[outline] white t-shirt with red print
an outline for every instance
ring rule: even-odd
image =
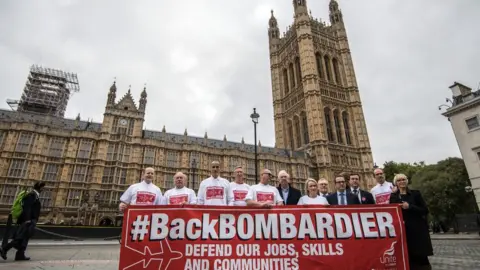
[[[251,187],[247,184],[243,183],[244,184],[239,184],[235,182],[231,182],[230,184],[229,199],[229,205],[234,206],[246,206],[245,198],[250,188]]]
[[[152,183],[147,183],[143,181],[132,185],[121,195],[120,201],[126,203],[130,205],[161,205],[163,201],[163,196],[161,191],[159,187],[158,187]]]
[[[164,197],[164,203],[162,204],[169,205],[180,205],[184,203],[191,204],[196,204],[197,202],[197,197],[195,193],[192,189],[185,187],[179,189],[177,188],[173,188],[165,192]]]
[[[389,202],[393,184],[390,182],[385,181],[383,184],[378,183],[375,187],[372,188],[371,192],[373,196],[376,203],[377,204],[388,204]]]
[[[230,188],[230,184],[229,181],[221,177],[214,178],[210,177],[201,182],[198,193],[197,200],[197,204],[199,205],[228,206],[228,196]]]
[[[259,202],[265,202],[270,201],[275,205],[279,202],[283,202],[283,200],[277,188],[273,186],[267,184],[267,185],[259,183],[250,187],[250,188],[245,199],[246,200],[253,200]]]

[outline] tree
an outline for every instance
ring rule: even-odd
[[[467,213],[471,213],[475,204],[474,198],[465,191],[465,187],[470,185],[468,174],[463,160],[459,158],[448,158],[433,165],[425,165],[412,176],[412,180],[411,188],[420,190],[429,208],[430,213],[433,218],[437,220],[441,220],[449,224],[454,218],[455,214]]]
[[[415,162],[413,164],[407,163],[398,163],[393,161],[389,161],[384,163],[384,167],[383,170],[387,181],[393,181],[395,174],[402,173],[406,175],[410,181],[411,184],[412,182],[412,178],[415,173],[421,170],[427,166],[424,161],[418,162],[419,163]]]

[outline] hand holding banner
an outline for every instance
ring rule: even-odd
[[[219,207],[189,206],[185,208],[170,206],[132,206],[127,209],[124,217],[119,269],[158,269],[165,270],[190,269],[239,270],[260,269],[265,270],[310,269],[408,269],[408,257],[401,209],[399,205],[324,207],[326,206],[286,206],[269,209],[225,206]]]

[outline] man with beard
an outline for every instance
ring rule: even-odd
[[[206,205],[225,206],[229,203],[228,199],[228,195],[230,190],[230,185],[229,181],[219,176],[220,168],[220,163],[217,161],[213,161],[211,164],[211,177],[203,180],[200,184],[197,199],[197,205]]]
[[[278,174],[278,177],[279,185],[277,188],[286,206],[287,205],[297,205],[299,200],[302,196],[301,191],[291,186],[290,176],[289,175],[285,170],[281,170]]]
[[[14,248],[17,250],[15,258],[15,261],[23,261],[30,260],[30,258],[25,256],[25,251],[27,248],[29,240],[34,234],[35,228],[39,218],[41,209],[41,203],[39,199],[39,196],[43,189],[46,184],[42,182],[38,182],[34,184],[33,190],[26,195],[25,196],[22,201],[22,212],[20,216],[17,221],[18,227],[12,241],[8,243],[4,248],[0,247],[0,255],[5,261],[7,258],[7,254],[10,249]]]
[[[164,196],[164,200],[163,204],[168,205],[177,205],[192,204],[196,204],[197,198],[195,193],[192,189],[185,187],[187,180],[187,176],[181,172],[177,172],[174,177],[175,187],[165,192]]]
[[[123,194],[120,199],[121,202],[119,206],[120,211],[124,211],[127,205],[161,205],[163,202],[163,196],[161,191],[159,187],[152,183],[155,173],[154,169],[149,167],[144,170],[143,180],[139,183],[134,184],[129,187]]]
[[[326,198],[330,193],[328,191],[328,186],[329,184],[327,179],[323,178],[322,178],[318,180],[318,183],[319,195]]]
[[[394,187],[392,183],[385,180],[385,177],[382,169],[378,168],[374,170],[374,176],[377,182],[376,186],[372,188],[371,193],[373,196],[375,200],[376,204],[388,204],[389,202],[393,187]]]

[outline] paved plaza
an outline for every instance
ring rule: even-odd
[[[11,270],[61,270],[65,269],[86,270],[118,270],[119,247],[118,243],[92,242],[79,242],[75,243],[69,242],[57,242],[55,246],[51,246],[53,242],[38,242],[29,247],[28,254],[34,260],[27,262],[13,262],[14,252],[8,254],[10,258],[6,261],[0,260],[0,269]],[[435,270],[464,270],[477,269],[480,264],[480,240],[462,240],[443,239],[439,240],[433,240],[435,251],[435,256],[430,258]]]

